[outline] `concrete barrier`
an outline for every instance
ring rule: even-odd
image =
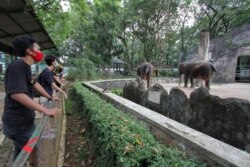
[[[193,157],[197,157],[201,161],[206,163],[210,166],[223,166],[227,167],[229,166],[246,167],[250,167],[250,154],[220,141],[202,133],[186,126],[177,122],[149,109],[109,92],[104,93],[105,91],[101,88],[94,85],[90,82],[84,82],[83,85],[94,91],[107,100],[112,103],[123,111],[130,113],[136,117],[140,120],[146,123],[152,132],[158,140],[167,145],[171,147],[175,147],[185,152],[188,156]]]

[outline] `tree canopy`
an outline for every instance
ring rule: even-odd
[[[34,5],[36,10],[59,49],[61,55],[71,58],[83,58],[89,60],[99,67],[110,64],[111,58],[116,57],[123,59],[126,63],[126,68],[129,72],[142,61],[147,61],[154,62],[156,66],[176,66],[179,61],[187,59],[189,51],[198,46],[198,36],[201,30],[206,29],[210,32],[210,38],[215,38],[225,34],[234,27],[249,23],[250,19],[250,0],[240,1],[242,0],[138,0],[76,0],[33,0]],[[67,2],[70,7],[67,11],[62,11],[62,4]]]

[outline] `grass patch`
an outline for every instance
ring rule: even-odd
[[[115,94],[122,97],[123,95],[123,89],[121,88],[116,88],[109,90],[112,91],[110,92]]]

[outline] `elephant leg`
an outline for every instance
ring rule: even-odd
[[[187,87],[188,81],[188,75],[185,74],[184,76],[184,80],[185,84],[184,87]]]
[[[146,76],[147,84],[147,89],[150,85],[150,76]]]
[[[205,81],[205,85],[209,90],[210,88],[210,86],[209,81]]]
[[[193,78],[191,77],[190,76],[190,80],[191,86],[189,87],[193,88],[194,86],[193,82]]]

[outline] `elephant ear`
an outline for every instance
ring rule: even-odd
[[[179,69],[183,69],[185,66],[184,62],[183,64],[182,62],[179,66]]]

